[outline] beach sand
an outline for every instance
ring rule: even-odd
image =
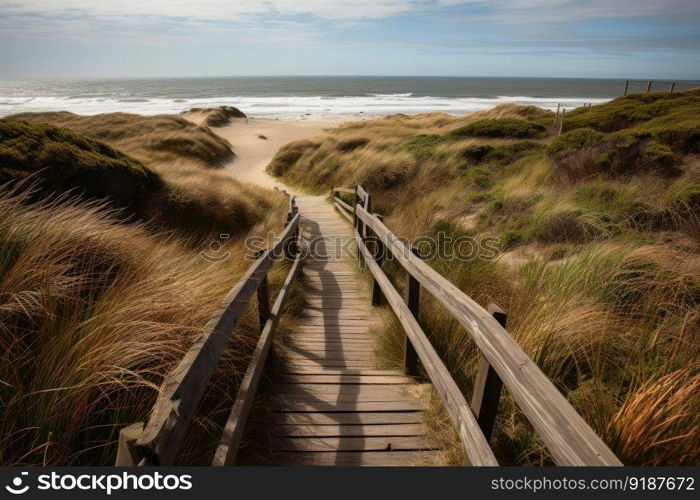
[[[212,131],[230,142],[236,155],[234,159],[224,166],[225,170],[233,177],[238,180],[255,184],[270,189],[277,187],[292,192],[289,187],[278,181],[266,173],[265,169],[278,150],[287,143],[298,139],[311,138],[324,130],[338,125],[343,122],[338,120],[316,121],[294,120],[281,120],[246,118],[231,119],[231,123],[222,127],[211,127]],[[190,112],[180,115],[194,123],[201,124],[205,121],[206,115],[196,112]]]

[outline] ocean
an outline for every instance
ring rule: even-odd
[[[454,77],[228,77],[224,78],[184,78],[32,81],[0,81],[0,116],[28,112],[65,110],[80,114],[93,114],[119,111],[149,115],[180,112],[195,107],[236,106],[251,117],[283,119],[327,119],[347,117],[377,116],[395,113],[409,114],[438,111],[459,115],[492,107],[505,101],[554,109],[559,105],[571,109],[587,103],[601,103],[621,95],[624,89],[624,80],[600,79]],[[676,85],[677,90],[698,86],[700,82],[683,81]],[[629,91],[641,92],[645,90],[646,83],[636,82]],[[657,83],[652,90],[667,90],[669,85]]]

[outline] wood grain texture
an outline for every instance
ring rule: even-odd
[[[441,399],[447,412],[456,428],[465,448],[465,452],[471,465],[478,466],[488,466],[499,465],[464,397],[405,302],[388,278],[372,258],[370,253],[362,241],[358,233],[355,234],[359,250],[365,255],[368,268],[380,286],[384,296],[402,326],[422,363],[423,367]]]
[[[368,327],[371,311],[370,300],[358,278],[356,263],[347,252],[333,248],[333,242],[349,243],[353,252],[355,244],[352,227],[344,222],[330,204],[321,198],[303,197],[298,199],[301,233],[307,239],[321,242],[305,261],[303,274],[307,303],[278,358],[281,366],[275,381],[275,394],[268,403],[274,423],[269,430],[273,450],[285,454],[281,463],[287,465],[360,465],[364,464],[405,465],[415,462],[415,457],[406,450],[431,452],[438,446],[426,436],[423,415],[428,405],[414,380],[395,370],[375,370],[375,338]],[[335,209],[351,221],[352,207],[336,197]],[[356,464],[350,458],[337,453],[354,452]],[[365,204],[370,205],[370,198],[360,192]]]
[[[172,464],[191,420],[228,341],[250,298],[263,281],[274,261],[281,257],[285,245],[297,229],[301,217],[297,214],[291,220],[275,243],[254,262],[246,273],[224,299],[205,327],[205,333],[198,338],[172,372],[167,375],[153,409],[151,416],[135,445],[148,457],[150,462],[161,465]]]
[[[552,383],[491,314],[416,256],[382,223],[373,215],[357,205],[356,216],[378,236],[406,271],[412,275],[423,287],[445,306],[452,315],[470,334],[477,347],[508,389],[520,408],[546,444],[557,464],[574,466],[591,465],[622,466],[619,460],[562,395]]]
[[[301,254],[298,254],[283,285],[280,290],[265,323],[249,365],[237,392],[232,409],[226,422],[221,440],[216,450],[212,465],[217,466],[232,465],[235,461],[248,417],[270,348],[274,331],[285,303],[289,289],[296,277],[301,267]]]

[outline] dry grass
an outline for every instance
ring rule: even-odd
[[[5,191],[0,196],[0,343],[0,399],[4,404],[0,423],[0,462],[6,465],[111,464],[115,442],[120,427],[146,419],[164,374],[180,359],[226,292],[247,267],[241,240],[223,243],[232,256],[221,263],[210,263],[173,235],[156,237],[139,225],[124,226],[99,204],[86,205],[74,200],[28,203],[26,195]],[[195,434],[213,432],[227,410],[257,330],[253,314],[248,316],[236,331],[205,403],[208,410],[195,426]],[[255,229],[261,233],[281,228],[279,215]],[[276,215],[284,212],[284,199],[273,200]],[[271,282],[279,283],[282,275],[276,271]],[[202,445],[194,447],[197,458],[202,456]]]
[[[699,464],[697,362],[700,355],[700,258],[697,252],[700,198],[697,155],[685,139],[697,128],[696,98],[664,99],[655,116],[648,116],[649,103],[634,97],[575,113],[578,126],[600,130],[577,141],[575,122],[569,122],[570,135],[551,148],[552,136],[533,139],[472,137],[452,132],[488,128],[489,134],[502,136],[505,129],[529,130],[520,120],[527,120],[551,129],[553,117],[549,112],[509,104],[460,118],[439,114],[396,116],[347,124],[312,142],[296,142],[284,148],[270,166],[274,173],[320,193],[335,185],[363,184],[373,196],[373,210],[385,215],[387,225],[399,235],[411,239],[444,233],[450,236],[499,237],[502,249],[520,257],[495,261],[429,261],[434,268],[483,305],[495,301],[509,313],[509,331],[590,424],[628,465]],[[432,297],[421,297],[421,324],[467,397],[476,369],[476,350],[467,334]],[[493,443],[498,457],[504,464],[550,464],[551,459],[542,443],[508,396],[504,398]],[[389,322],[380,350],[398,364],[397,327]],[[633,131],[619,120],[611,132],[610,124],[621,105],[633,119]],[[662,117],[674,115],[673,101],[682,104],[683,122],[680,128]],[[403,285],[403,272],[390,262],[386,268],[400,290]],[[561,153],[567,148],[584,151],[580,157]],[[599,128],[592,116],[607,120]]]

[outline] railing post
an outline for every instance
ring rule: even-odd
[[[267,273],[265,274],[258,288],[257,293],[259,324],[261,332],[270,316],[269,289]]]
[[[418,320],[419,316],[420,290],[420,284],[407,270],[406,297],[406,304],[416,320]],[[414,347],[406,335],[405,339],[404,362],[406,374],[410,376],[418,376],[418,356]],[[417,248],[411,246],[411,252],[420,258],[420,254]]]
[[[628,79],[625,84],[625,86],[623,96],[627,96],[628,92],[629,86],[630,81]]]
[[[358,185],[355,185],[354,192],[353,213],[353,225],[356,230],[358,227],[358,223],[357,206],[359,202],[358,187]]]
[[[365,197],[364,204],[364,208],[367,212],[371,214],[371,197],[369,193],[367,193]],[[368,229],[367,224],[363,223],[361,236],[362,236],[367,239],[368,233]]]
[[[299,225],[297,225],[291,235],[289,240],[284,244],[283,249],[285,257],[289,260],[294,260],[296,253],[298,250]],[[286,228],[298,212],[298,208],[296,205],[295,197],[291,197],[289,204],[289,208],[285,225]]]
[[[144,422],[138,422],[121,429],[119,436],[117,454],[115,462],[115,466],[123,467],[124,466],[136,466],[140,462],[141,458],[135,445],[136,441],[142,432],[144,427]]]
[[[257,299],[258,307],[259,327],[261,332],[270,316],[269,289],[267,273],[265,273],[257,289]],[[259,258],[265,253],[264,249],[258,252],[257,258]]]
[[[377,264],[381,269],[382,266],[386,249],[384,244],[378,236],[375,239],[374,257]],[[372,299],[372,305],[377,306],[382,305],[385,301],[379,284],[376,278],[373,278]],[[378,220],[383,223],[384,217],[378,214],[375,214]]]
[[[483,355],[479,355],[479,368],[475,381],[471,404],[472,410],[487,441],[491,438],[496,417],[502,389],[502,381]],[[504,329],[506,327],[507,317],[506,313],[499,308],[496,304],[490,303],[487,310]]]

